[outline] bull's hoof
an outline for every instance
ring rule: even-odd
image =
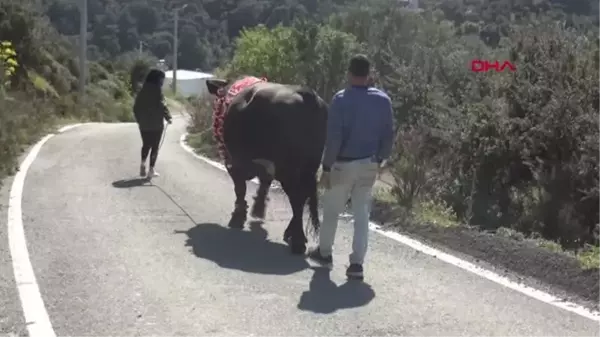
[[[306,250],[306,241],[304,240],[298,240],[290,234],[289,234],[287,230],[284,232],[284,236],[283,239],[289,246],[292,254],[297,255],[301,255],[305,254]]]
[[[245,211],[233,211],[232,215],[228,224],[228,227],[232,228],[236,228],[240,229],[243,228],[245,223],[247,219],[247,216]]]
[[[306,245],[305,243],[301,243],[291,242],[290,249],[292,254],[295,255],[304,255],[306,252]]]
[[[287,243],[289,245],[291,245],[291,235],[287,233],[287,230],[284,234],[283,241]]]
[[[265,197],[265,198],[261,200],[258,196],[255,196],[251,211],[251,216],[257,219],[265,219],[267,203],[269,199],[269,198]]]
[[[266,203],[262,202],[256,202],[256,200],[252,207],[251,214],[252,217],[258,219],[263,219],[265,218],[266,208]]]

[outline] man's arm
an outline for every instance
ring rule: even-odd
[[[378,162],[381,164],[381,162],[388,159],[391,154],[394,139],[393,120],[393,110],[390,98],[388,98],[384,106],[384,110],[382,116],[382,126],[381,135],[377,157]]]
[[[327,124],[327,135],[322,166],[324,172],[329,172],[339,154],[340,148],[342,143],[343,127],[343,114],[342,116],[340,96],[335,95],[330,105]]]

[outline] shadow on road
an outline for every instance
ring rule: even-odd
[[[329,314],[341,309],[345,309],[358,307],[366,305],[375,297],[375,293],[371,286],[367,283],[359,281],[348,281],[342,285],[338,286],[330,279],[330,270],[326,268],[312,268],[315,270],[309,286],[309,290],[303,293],[297,306],[297,308],[301,310],[324,314]]]
[[[267,240],[267,232],[259,221],[249,222],[250,230],[232,229],[213,223],[201,223],[186,231],[175,231],[175,233],[185,233],[188,237],[185,245],[192,248],[192,253],[198,257],[212,261],[224,268],[233,269],[251,273],[279,275],[289,275],[307,269],[309,265],[302,256],[291,256],[288,246],[280,243],[272,242]]]
[[[131,179],[124,179],[112,182],[112,186],[116,188],[129,188],[141,186],[152,186],[150,185],[144,185],[150,181],[148,178],[133,178]]]

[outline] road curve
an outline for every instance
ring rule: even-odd
[[[365,283],[346,283],[344,274],[351,234],[351,225],[341,224],[336,244],[335,267],[331,273],[311,268],[304,258],[291,256],[282,241],[283,231],[292,214],[286,200],[281,194],[272,193],[266,222],[239,232],[225,227],[234,199],[232,185],[226,174],[191,156],[178,144],[185,127],[183,119],[177,119],[169,129],[156,167],[162,175],[142,187],[125,181],[137,177],[140,137],[134,124],[92,124],[79,127],[53,137],[45,144],[27,174],[22,199],[23,222],[31,261],[49,318],[57,335],[285,335],[289,336],[340,335],[365,336],[403,335],[460,335],[595,336],[599,334],[597,322],[541,302],[399,244],[383,236],[372,234]],[[0,231],[0,334],[26,331],[14,279],[5,229]],[[4,220],[7,202],[6,182],[0,200]],[[249,183],[248,201],[256,187]]]

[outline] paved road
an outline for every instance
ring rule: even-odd
[[[154,186],[125,187],[116,181],[135,178],[138,167],[139,136],[133,124],[81,126],[49,139],[27,175],[23,199],[23,219],[31,260],[50,319],[58,335],[308,335],[357,335],[368,336],[403,335],[599,335],[596,322],[538,301],[418,252],[382,236],[373,233],[365,284],[346,283],[344,275],[351,229],[346,223],[340,227],[335,267],[331,274],[310,267],[303,258],[291,256],[280,238],[291,213],[286,201],[280,194],[273,194],[266,223],[241,232],[225,228],[233,201],[232,185],[226,174],[190,156],[177,144],[185,124],[179,119],[170,127],[159,161],[158,169],[162,176],[154,180]],[[23,330],[23,321],[12,274],[5,230],[1,229],[0,238],[0,333]],[[7,201],[5,191],[0,202],[5,206]],[[248,201],[255,187],[250,184]]]

